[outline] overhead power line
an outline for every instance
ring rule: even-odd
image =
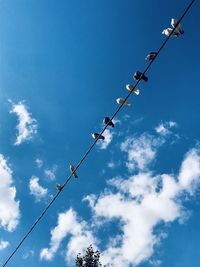
[[[105,125],[105,126],[100,133],[99,137],[96,139],[94,141],[90,147],[88,149],[79,162],[72,173],[68,176],[62,186],[61,190],[58,191],[54,196],[50,202],[36,220],[26,233],[21,239],[17,246],[6,260],[2,266],[3,267],[5,267],[13,257],[24,242],[26,239],[31,233],[51,206],[55,201],[61,193],[64,188],[69,182],[74,174],[82,164],[95,145],[99,139],[100,135],[104,133],[108,126],[109,122]],[[143,75],[145,75],[152,65],[154,61],[155,61],[159,54],[165,46],[171,36],[172,36],[176,29],[178,25],[183,19],[188,12],[192,5],[194,4],[195,0],[192,0],[186,8],[184,12],[180,18],[179,19],[176,25],[173,29],[169,36],[167,37],[158,50],[156,55],[153,60],[151,60],[136,83],[135,82],[134,89],[139,84],[141,80]],[[112,121],[120,111],[124,105],[124,103],[122,103],[115,112],[110,119],[110,121]],[[133,92],[134,91],[130,91],[130,92],[126,97],[124,100],[126,101],[130,96]]]

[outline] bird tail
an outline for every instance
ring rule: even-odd
[[[147,78],[144,74],[142,77],[142,78],[146,83],[148,80],[148,76]]]
[[[134,88],[133,92],[137,95],[141,94],[140,93],[140,90],[136,88]]]

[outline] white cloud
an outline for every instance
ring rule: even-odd
[[[100,149],[106,149],[112,140],[113,138],[114,132],[109,129],[106,129],[103,134],[103,135],[105,138],[104,140],[100,140],[98,141],[98,145]]]
[[[181,165],[180,170],[178,175],[174,176],[170,174],[153,175],[150,171],[146,172],[140,172],[136,175],[132,176],[128,179],[118,177],[109,181],[110,189],[107,188],[104,193],[99,196],[88,196],[84,199],[88,200],[94,215],[96,221],[100,220],[102,225],[104,221],[120,221],[120,229],[123,235],[114,239],[111,237],[112,242],[108,242],[107,247],[102,253],[103,262],[107,266],[114,267],[128,266],[132,265],[135,266],[148,259],[152,256],[155,248],[166,235],[161,232],[157,234],[153,231],[161,222],[168,223],[181,218],[185,215],[183,205],[181,199],[182,193],[194,194],[200,182],[200,158],[198,149],[192,148],[186,155]],[[110,190],[115,187],[115,190]]]
[[[199,157],[200,159],[199,152],[197,149],[193,149],[189,151],[181,167],[179,177],[179,184],[182,189],[188,191],[192,196],[195,191],[194,189],[199,185],[200,181],[199,176],[200,164]]]
[[[0,250],[4,250],[5,249],[10,245],[8,241],[0,240]]]
[[[38,168],[41,168],[43,165],[43,161],[40,159],[38,157],[35,161],[36,164]]]
[[[10,112],[10,113],[14,113],[17,115],[19,122],[19,123],[16,128],[17,128],[18,132],[17,138],[14,144],[17,145],[19,145],[24,142],[28,140],[31,140],[33,136],[37,133],[37,121],[33,118],[31,116],[32,114],[28,112],[27,108],[24,103],[25,102],[21,101],[16,104],[14,104],[11,100],[12,108]]]
[[[157,150],[165,141],[163,138],[157,138],[149,134],[145,133],[140,136],[140,137],[136,138],[136,137],[131,138],[131,137],[126,139],[121,145],[121,150],[128,153],[128,161],[126,164],[129,170],[131,171],[135,169],[144,170],[145,170],[152,161],[156,156]]]
[[[29,182],[29,184],[30,194],[34,195],[36,199],[36,201],[39,201],[47,195],[48,191],[48,190],[39,185],[39,178],[34,176],[32,176]]]
[[[44,172],[47,178],[49,178],[51,180],[55,180],[56,176],[55,174],[56,170],[57,167],[55,166],[50,169],[46,169]]]
[[[173,121],[168,121],[170,122],[164,122],[160,123],[156,128],[155,126],[155,130],[158,134],[163,135],[163,136],[168,135],[172,133],[170,129],[173,128],[177,127],[177,123]]]
[[[16,189],[13,185],[12,172],[8,165],[6,160],[2,154],[0,154],[0,206],[0,226],[9,231],[14,231],[19,222],[20,214],[19,205],[19,201],[16,200]]]
[[[59,248],[63,240],[67,235],[71,236],[68,243],[66,250],[66,255],[67,259],[69,259],[73,260],[75,259],[77,255],[77,251],[82,252],[87,248],[88,244],[93,244],[96,242],[93,236],[89,230],[87,225],[85,221],[82,221],[78,218],[76,212],[72,209],[70,209],[65,212],[59,214],[58,219],[57,226],[52,230],[51,231],[51,235],[50,248],[43,248],[40,253],[40,258],[46,260],[52,260],[55,254]]]

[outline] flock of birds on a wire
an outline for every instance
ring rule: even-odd
[[[103,134],[105,130],[108,126],[113,128],[115,127],[113,119],[124,105],[131,107],[131,102],[127,101],[132,92],[139,96],[140,92],[136,87],[142,79],[146,82],[148,81],[148,77],[145,75],[147,71],[160,52],[164,47],[170,37],[180,37],[184,32],[184,31],[180,23],[195,1],[196,0],[191,0],[190,4],[187,7],[182,15],[179,20],[172,18],[171,23],[172,28],[167,28],[162,31],[162,34],[166,35],[167,37],[159,49],[155,52],[150,52],[145,58],[149,63],[144,72],[136,71],[133,76],[133,78],[136,82],[134,86],[130,84],[126,84],[126,88],[130,93],[124,98],[116,98],[116,102],[120,105],[115,113],[110,117],[105,117],[103,121],[104,125],[105,125],[103,129],[100,133],[96,132],[91,134],[92,138],[95,140],[91,146],[88,149],[77,165],[76,167],[72,164],[69,165],[70,170],[70,174],[68,178],[61,184],[56,184],[57,192],[39,216],[28,230],[20,240],[12,252],[5,261],[1,267],[5,267],[11,259],[17,252],[27,238],[32,232],[36,226],[40,221],[51,206],[60,194],[61,192],[70,180],[73,175],[74,178],[78,178],[77,170],[100,138],[102,141],[105,140],[105,136]]]
[[[1,267],[5,267],[8,263],[17,252],[24,242],[32,232],[36,226],[40,221],[51,206],[60,194],[69,181],[70,181],[71,177],[78,178],[77,170],[100,138],[102,141],[105,140],[105,136],[103,134],[105,130],[108,126],[115,127],[113,120],[114,118],[124,105],[131,106],[131,104],[128,100],[129,96],[133,93],[139,96],[140,92],[136,87],[142,79],[146,82],[148,81],[148,77],[145,75],[147,71],[150,67],[162,49],[163,49],[170,37],[180,37],[184,32],[184,31],[180,23],[191,7],[196,0],[191,0],[191,1],[183,13],[179,20],[172,18],[171,23],[172,28],[167,28],[162,31],[162,34],[166,35],[167,37],[160,47],[156,52],[151,52],[147,55],[145,59],[149,61],[149,63],[144,72],[136,71],[133,76],[133,79],[137,81],[134,86],[130,84],[126,84],[126,89],[129,90],[129,94],[127,95],[125,99],[121,98],[116,99],[117,103],[120,105],[114,114],[110,117],[105,117],[103,121],[105,125],[103,129],[100,133],[95,132],[91,134],[93,139],[95,140],[91,146],[88,149],[77,165],[76,167],[72,164],[69,165],[70,170],[70,174],[68,178],[61,184],[56,184],[57,192],[39,216],[28,230],[20,240],[12,252],[7,258]]]
[[[172,28],[167,28],[162,31],[162,34],[167,35],[165,36],[180,37],[183,33],[184,35],[184,31],[181,25],[176,19],[172,18],[171,20],[171,24]],[[142,80],[146,82],[148,81],[148,77],[141,72],[140,71],[136,71],[133,76],[133,79],[137,81]],[[140,94],[140,90],[130,84],[126,84],[126,89],[138,95]],[[116,101],[119,105],[125,105],[130,107],[131,103],[128,101],[122,98],[117,98]],[[146,56],[145,60],[152,61],[156,57],[158,53],[154,51],[155,52],[151,52]],[[103,121],[104,124],[110,126],[114,129],[114,124],[112,120],[108,117],[105,117]],[[93,139],[98,139],[105,140],[105,138],[102,134],[95,132],[91,134],[91,135]],[[71,173],[74,178],[78,178],[78,175],[74,166],[75,165],[70,164],[69,166],[70,170]],[[63,189],[63,185],[57,183],[56,187],[59,192]]]

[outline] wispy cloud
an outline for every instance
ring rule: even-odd
[[[53,166],[52,168],[49,168],[44,171],[46,177],[50,179],[51,180],[55,180],[56,176],[55,172],[56,173],[57,166]]]
[[[137,137],[132,137],[126,138],[126,139],[121,145],[121,149],[122,151],[127,153],[128,155],[128,161],[126,164],[129,170],[131,171],[135,169],[143,170],[146,169],[156,156],[157,150],[163,143],[165,141],[163,138],[159,138],[155,137],[154,136],[147,133],[143,133],[141,136]]]
[[[37,158],[35,161],[37,167],[40,168],[43,166],[43,161],[41,159]]]
[[[0,250],[4,250],[5,249],[10,245],[8,241],[0,240]]]
[[[47,195],[48,191],[49,190],[44,188],[40,185],[39,184],[39,178],[34,176],[32,176],[29,182],[29,184],[30,194],[31,194],[35,197],[36,201],[39,201]]]
[[[110,161],[107,166],[109,166],[107,167],[113,169],[117,166],[116,165],[114,161]]]
[[[164,136],[167,135],[171,134],[173,132],[169,129],[175,128],[177,127],[177,123],[173,121],[168,121],[170,122],[164,122],[160,123],[156,128],[155,126],[155,131],[159,134]]]
[[[107,165],[107,167],[113,170],[120,166],[121,165],[121,161],[119,159],[118,161],[110,160]]]
[[[114,132],[109,129],[106,129],[104,133],[103,134],[104,138],[105,136],[105,140],[99,140],[98,145],[100,149],[106,149],[111,142],[113,138]]]
[[[161,266],[162,262],[161,260],[153,259],[148,262],[154,267],[157,267]]]
[[[22,259],[25,260],[29,258],[34,256],[35,253],[34,250],[28,250],[30,251],[26,252],[22,255]]]
[[[14,231],[19,222],[20,216],[19,203],[20,202],[16,200],[16,188],[12,185],[13,183],[12,172],[8,165],[7,161],[1,153],[0,156],[0,176],[1,180],[0,187],[0,226],[9,231]]]
[[[32,119],[32,114],[28,112],[28,109],[24,103],[24,101],[21,101],[16,104],[14,103],[10,100],[8,101],[11,102],[12,106],[10,113],[13,113],[17,115],[19,122],[16,128],[18,132],[16,140],[14,144],[17,145],[19,145],[24,142],[28,140],[31,140],[33,136],[37,133],[37,122],[33,117]]]
[[[66,256],[67,258],[72,260],[73,259],[77,256],[77,251],[82,252],[87,248],[88,244],[93,244],[95,243],[95,239],[91,233],[92,232],[88,230],[88,227],[85,221],[79,219],[76,213],[73,209],[70,209],[65,212],[59,214],[58,219],[57,226],[52,230],[51,231],[51,235],[50,248],[43,248],[40,253],[40,258],[46,260],[52,260],[55,254],[59,248],[61,244],[61,243],[66,236],[70,235],[70,239],[67,246],[66,251]]]
[[[129,171],[138,170],[146,170],[149,166],[149,165],[155,158],[156,157],[158,148],[164,144],[168,139],[171,135],[172,136],[177,139],[177,134],[174,135],[172,129],[177,127],[177,123],[173,121],[168,121],[170,122],[163,122],[156,127],[155,126],[155,131],[160,135],[156,136],[148,133],[144,133],[139,136],[127,137],[123,143],[122,141],[121,148],[122,151],[127,153],[128,155],[128,160],[126,164],[129,170]]]

